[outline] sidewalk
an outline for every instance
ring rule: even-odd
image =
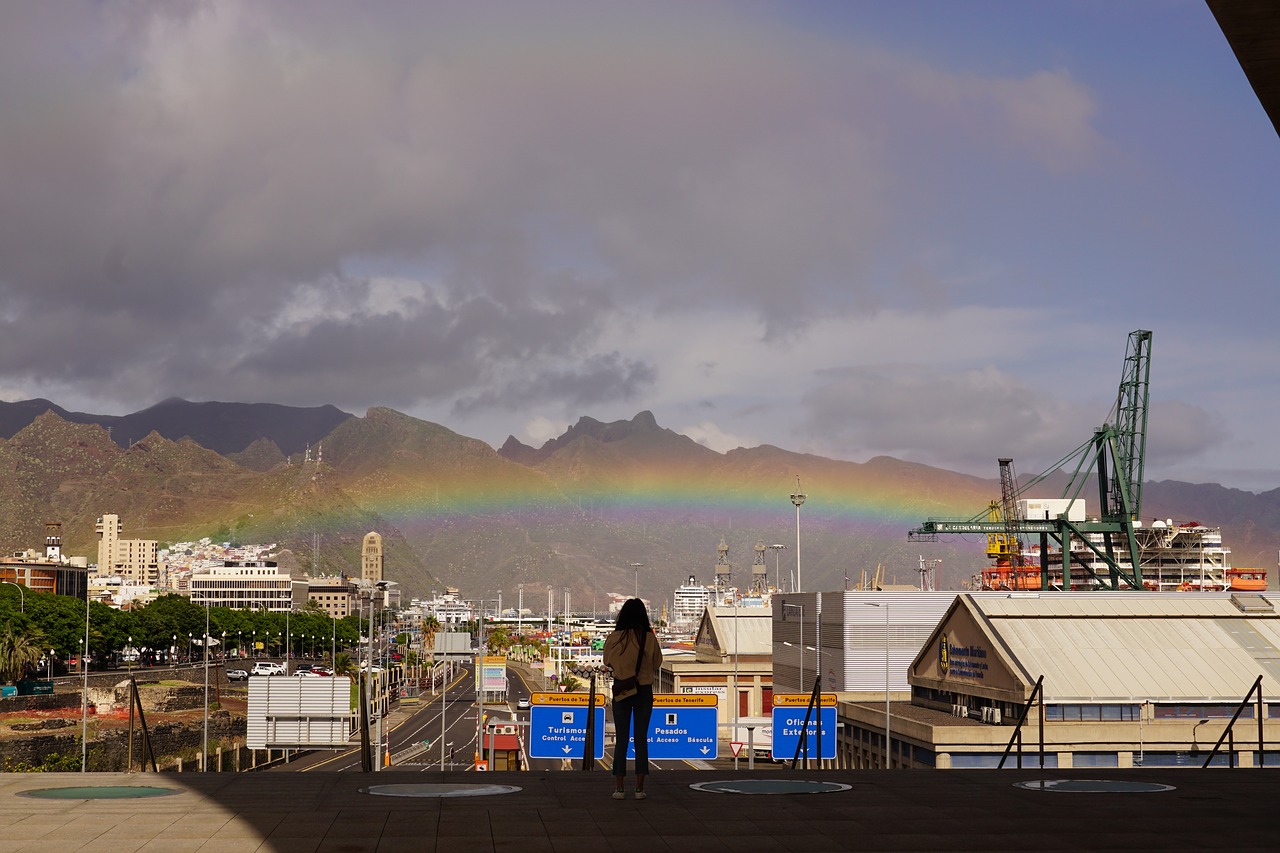
[[[364,853],[491,851],[594,853],[598,851],[714,851],[933,850],[1275,850],[1280,818],[1269,799],[1280,780],[1275,771],[1097,770],[1087,771],[834,771],[784,776],[847,785],[837,793],[758,795],[706,792],[690,785],[752,778],[747,773],[679,771],[653,773],[648,779],[646,801],[610,799],[612,781],[605,772],[506,773],[252,774],[0,774],[0,853],[67,853],[109,850],[113,853]],[[1015,781],[1033,779],[1098,779],[1162,782],[1176,789],[1158,793],[1056,793],[1015,788]],[[157,786],[177,793],[149,799],[49,800],[19,796],[27,790],[86,785]],[[453,791],[476,785],[507,792],[491,796],[409,797],[372,795],[369,788],[426,785]]]

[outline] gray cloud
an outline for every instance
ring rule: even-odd
[[[868,272],[897,218],[889,116],[902,100],[918,113],[980,104],[991,125],[969,130],[978,147],[1002,127],[1031,160],[1078,162],[1091,145],[1089,96],[1063,75],[950,81],[946,74],[809,35],[730,4],[488,3],[309,3],[305,16],[285,4],[33,4],[8,11],[0,44],[0,294],[7,305],[0,345],[5,381],[65,387],[111,379],[111,393],[130,409],[164,396],[403,405],[452,401],[465,412],[532,399],[534,389],[566,405],[629,399],[658,380],[652,368],[596,338],[605,316],[625,308],[672,312],[723,301],[766,318],[775,333],[838,311],[871,311],[899,297]],[[370,290],[383,274],[419,283],[422,292],[388,314],[368,305]],[[60,338],[55,358],[45,345],[51,332]]]
[[[1000,457],[1013,457],[1020,473],[1031,474],[1046,470],[1089,439],[1107,416],[1110,403],[1103,400],[1069,403],[992,367],[949,374],[918,366],[901,365],[826,371],[824,382],[804,395],[805,432],[812,443],[844,458],[864,459],[874,455],[889,455],[993,477]],[[1201,408],[1179,402],[1151,403],[1147,458],[1152,467],[1207,453],[1226,438],[1220,419]]]

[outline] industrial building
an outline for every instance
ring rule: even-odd
[[[1241,711],[1233,732],[1234,756],[1220,755],[1217,763],[1258,766],[1259,723],[1280,715],[1280,704],[1250,693],[1256,684],[1280,681],[1280,616],[1269,598],[1261,594],[1057,593],[960,594],[922,645],[907,669],[911,701],[841,700],[837,765],[852,768],[885,766],[885,726],[891,731],[888,763],[892,768],[996,768],[1025,709],[1030,708],[1021,735],[1025,760],[1038,767],[1042,731],[1045,767],[1199,766],[1219,739],[1232,715]],[[1266,749],[1267,764],[1280,765],[1280,750]],[[1263,738],[1280,737],[1280,728],[1271,723]]]

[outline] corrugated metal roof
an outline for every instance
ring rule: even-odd
[[[772,611],[768,608],[741,608],[708,606],[706,611],[717,637],[719,648],[724,655],[772,655]]]
[[[1037,618],[1047,614],[1060,617],[1085,616],[1132,618],[1154,616],[1187,617],[1244,616],[1243,612],[1226,596],[1210,597],[1201,594],[1183,593],[1156,596],[1137,593],[1072,595],[1051,592],[1042,594],[1003,595],[999,597],[973,596],[981,601],[982,611],[990,616]]]
[[[1032,678],[1043,674],[1046,702],[1143,701],[1228,702],[1241,700],[1260,673],[1280,678],[1280,617],[1275,614],[1245,614],[1226,597],[1214,598],[1185,594],[1174,597],[1133,594],[1095,599],[1050,594],[1040,597],[973,598],[969,600]]]

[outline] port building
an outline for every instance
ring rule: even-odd
[[[1025,707],[1029,711],[1022,732],[1024,762],[1040,766],[1038,746],[1043,733],[1045,767],[1201,766],[1238,710],[1230,760],[1224,750],[1214,762],[1239,766],[1280,765],[1280,749],[1269,746],[1259,755],[1258,736],[1261,722],[1264,742],[1280,736],[1280,702],[1250,695],[1254,685],[1280,682],[1280,617],[1271,598],[1260,593],[1055,593],[975,593],[956,596],[905,669],[910,701],[840,695],[837,765],[850,768],[884,767],[886,722],[890,733],[887,761],[892,768],[992,768],[998,765]]]

